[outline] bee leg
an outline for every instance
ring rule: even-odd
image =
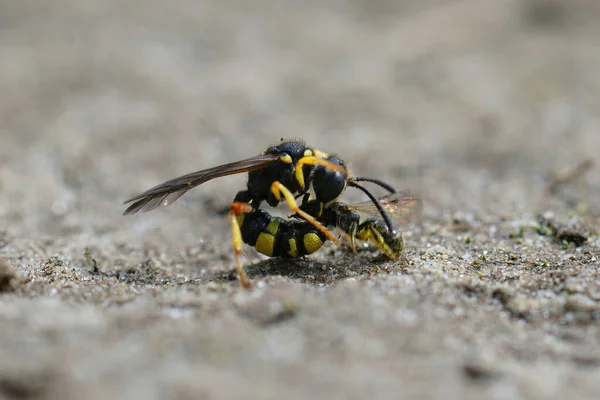
[[[356,245],[357,226],[353,225],[351,229],[351,231],[350,236],[349,234],[351,247],[353,253],[357,253],[356,246]]]
[[[271,191],[273,195],[278,201],[281,200],[282,194],[289,206],[292,211],[300,216],[313,225],[324,234],[325,234],[328,239],[337,244],[338,239],[324,226],[313,217],[304,211],[300,209],[292,193],[283,185],[279,181],[274,181],[271,187]]]
[[[245,289],[249,289],[252,287],[243,268],[240,258],[240,254],[242,253],[243,243],[242,235],[240,226],[243,222],[244,214],[252,212],[254,209],[251,204],[244,202],[240,202],[234,201],[231,206],[230,216],[232,227],[232,239],[236,260],[236,268],[241,286]]]
[[[343,236],[344,238],[344,242],[345,250],[350,251],[357,254],[355,242],[356,243],[355,237],[347,233],[342,231]]]
[[[372,242],[374,245],[391,259],[398,259],[402,253],[404,245],[404,242],[400,231],[396,230],[390,232],[383,221],[373,218],[369,218],[359,225],[356,231],[355,237],[360,240]]]
[[[342,229],[341,230],[338,226],[338,230],[343,237],[344,241],[343,245],[345,246],[345,250],[348,250],[354,252],[352,253],[357,253],[356,248],[356,239],[355,237],[356,227],[350,228],[350,232],[347,232]]]

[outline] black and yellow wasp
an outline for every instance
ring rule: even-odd
[[[344,162],[337,156],[321,152],[299,140],[285,141],[270,147],[261,154],[247,159],[188,174],[162,183],[124,202],[134,202],[124,211],[125,215],[149,211],[161,205],[168,206],[189,190],[212,179],[233,174],[248,172],[247,189],[237,193],[231,206],[232,239],[236,258],[236,266],[241,285],[246,288],[251,287],[240,262],[243,242],[254,247],[261,253],[273,257],[294,258],[313,253],[321,247],[326,240],[339,241],[327,228],[339,228],[350,236],[354,247],[354,239],[369,240],[393,259],[402,252],[402,245],[398,245],[402,238],[382,204],[365,188],[358,183],[362,181],[373,182],[394,193],[393,187],[375,179],[355,177],[350,177]],[[355,209],[337,201],[347,186],[356,187],[365,192],[383,219],[361,224],[357,223]],[[260,207],[264,200],[274,208],[282,199],[286,200],[295,218],[287,219],[272,216]],[[398,199],[387,199],[389,205],[400,209],[403,203],[407,210],[410,197],[405,197],[403,202]],[[308,197],[311,187],[314,193],[313,200]],[[303,202],[298,206],[296,199],[303,196]],[[413,203],[417,205],[418,199],[414,199]]]

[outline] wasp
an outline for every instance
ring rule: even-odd
[[[132,204],[125,210],[124,215],[146,212],[161,206],[168,206],[189,190],[215,178],[241,173],[248,172],[247,188],[237,193],[231,206],[230,215],[232,230],[232,238],[236,261],[236,267],[241,285],[245,288],[249,288],[250,284],[245,274],[240,258],[243,243],[253,246],[260,252],[269,256],[283,256],[296,257],[316,251],[327,240],[338,242],[337,238],[319,221],[321,214],[311,209],[315,206],[305,206],[308,211],[301,208],[295,200],[305,195],[312,188],[316,196],[312,203],[324,209],[336,202],[348,185],[361,186],[356,183],[370,178],[350,178],[344,162],[339,157],[322,152],[298,140],[283,141],[279,144],[271,146],[259,155],[242,160],[195,172],[167,181],[125,201]],[[297,219],[289,220],[271,216],[259,207],[264,202],[275,208],[284,199],[287,203]],[[285,248],[277,247],[275,237],[289,239]],[[394,229],[390,220],[388,226],[390,232]],[[330,221],[323,219],[326,224]]]

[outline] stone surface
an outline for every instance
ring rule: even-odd
[[[121,399],[396,399],[400,398],[489,399],[595,398],[600,390],[600,254],[599,77],[600,6],[597,1],[435,0],[268,1],[264,0],[199,1],[63,0],[44,2],[8,0],[0,3],[0,258],[0,374],[0,398]],[[235,279],[229,220],[222,213],[245,183],[244,175],[210,181],[166,208],[125,218],[123,200],[171,177],[255,155],[280,138],[299,137],[325,151],[339,152],[356,175],[377,177],[423,197],[422,224],[403,226],[407,259],[392,263],[362,245],[356,255],[331,243],[307,259],[292,261],[266,259],[246,246],[244,261],[256,292],[243,293]],[[343,201],[363,201],[362,193],[348,189]],[[272,213],[289,215],[284,204]]]

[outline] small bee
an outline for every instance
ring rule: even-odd
[[[356,252],[356,240],[369,241],[374,245],[390,259],[397,259],[401,256],[404,246],[404,242],[401,232],[396,226],[420,219],[422,208],[422,203],[420,199],[412,195],[410,191],[400,192],[393,192],[381,198],[376,198],[365,188],[361,186],[355,186],[364,191],[371,200],[354,204],[347,204],[340,202],[335,202],[324,207],[318,200],[311,200],[307,193],[304,198],[300,208],[313,216],[324,225],[331,229],[339,229],[350,241],[352,251]],[[365,214],[371,216],[361,223],[359,214]],[[294,214],[295,219],[301,217]]]

